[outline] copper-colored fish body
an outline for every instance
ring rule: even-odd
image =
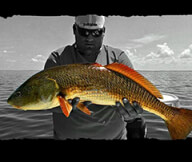
[[[82,111],[89,115],[91,112],[81,104],[85,101],[90,101],[95,104],[104,105],[115,105],[116,101],[122,102],[122,98],[126,97],[131,103],[134,101],[138,102],[142,108],[159,116],[165,120],[171,136],[174,139],[183,139],[189,134],[192,129],[192,111],[190,110],[177,108],[168,106],[159,100],[162,96],[155,86],[140,74],[134,70],[122,64],[115,63],[103,66],[96,63],[94,64],[72,64],[61,66],[51,68],[40,72],[30,78],[13,93],[8,100],[10,104],[21,109],[29,110],[36,109],[45,109],[54,107],[60,105],[64,114],[68,117],[72,109],[71,105],[70,105],[67,100],[72,99],[76,97],[80,97],[80,104],[76,106]]]

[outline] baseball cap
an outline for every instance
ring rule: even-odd
[[[104,16],[94,15],[79,15],[81,16],[76,16],[75,19],[75,25],[76,23],[79,27],[87,29],[96,29],[103,28],[104,26],[105,21],[105,17]]]

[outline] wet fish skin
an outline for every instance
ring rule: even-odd
[[[162,98],[162,96],[155,86],[153,85],[141,75],[132,69],[122,64],[114,63],[104,66],[104,67],[98,64],[73,64],[55,67],[40,72],[31,77],[16,90],[8,99],[8,103],[17,108],[25,110],[36,110],[53,108],[60,105],[63,112],[68,118],[73,107],[67,102],[68,99],[72,99],[76,97],[80,97],[80,102],[76,107],[90,116],[91,113],[87,107],[83,106],[82,102],[86,101],[90,101],[95,104],[104,105],[115,105],[116,101],[122,102],[122,98],[126,97],[131,103],[135,101],[139,103],[142,108],[159,116],[164,119],[170,133],[172,139],[185,139],[192,129],[192,111],[190,110],[167,106],[157,98]]]

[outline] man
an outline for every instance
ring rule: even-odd
[[[142,110],[137,103],[133,103],[133,107],[126,98],[122,99],[125,107],[124,109],[119,102],[115,106],[111,106],[95,105],[90,102],[83,103],[94,113],[90,116],[85,114],[75,108],[80,98],[76,98],[70,101],[73,106],[73,110],[68,118],[64,116],[60,108],[60,107],[52,109],[53,115],[54,135],[55,139],[78,139],[82,138],[95,139],[126,139],[127,137],[132,138],[143,138],[145,134],[145,125],[144,121],[140,117],[135,120],[134,119],[139,116],[138,114],[142,113]],[[103,65],[109,64],[114,62],[118,62],[126,65],[130,67],[133,67],[127,55],[122,51],[116,48],[113,48],[109,46],[103,45],[103,40],[105,33],[105,26],[104,28],[105,17],[96,15],[84,15],[75,17],[75,23],[73,26],[73,32],[75,36],[75,43],[59,49],[51,53],[45,65],[45,69],[55,66],[62,65],[77,63],[94,63],[96,62]],[[134,125],[138,127],[134,129]],[[131,132],[130,133],[129,128],[131,128]],[[128,132],[126,129],[127,126]]]

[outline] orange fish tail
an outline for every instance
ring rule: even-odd
[[[167,127],[169,131],[171,138],[175,140],[178,139],[185,139],[190,132],[191,132],[192,128],[192,110],[179,108],[174,107],[170,108],[173,110],[173,118],[171,118],[166,121]]]

